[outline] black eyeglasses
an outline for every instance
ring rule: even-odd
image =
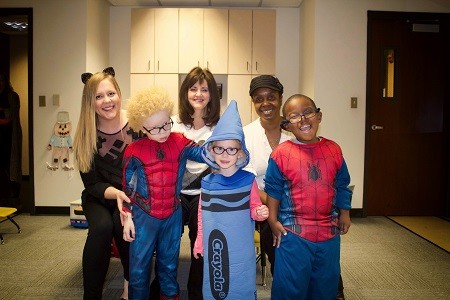
[[[291,124],[295,124],[301,122],[303,118],[305,119],[309,119],[314,117],[319,111],[320,113],[320,108],[314,109],[311,108],[306,110],[301,114],[296,114],[292,115],[289,119],[282,120],[281,123],[281,127],[284,129],[289,123]]]
[[[218,146],[213,146],[212,149],[214,153],[220,155],[226,151],[227,154],[233,156],[241,149],[239,148],[235,148],[231,147],[229,148],[225,148]]]
[[[173,125],[173,122],[170,118],[170,121],[166,122],[161,126],[156,126],[150,129],[145,128],[147,127],[142,126],[149,134],[154,135],[158,134],[162,131],[166,131],[171,129]]]

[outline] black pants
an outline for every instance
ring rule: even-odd
[[[202,300],[203,270],[203,257],[196,259],[193,255],[193,250],[195,241],[197,236],[198,228],[198,211],[199,195],[195,195],[193,196],[189,195],[181,194],[181,201],[183,209],[183,224],[187,224],[189,231],[191,261],[188,280],[187,287],[188,292],[189,300]]]
[[[129,281],[129,243],[123,240],[123,231],[117,206],[114,200],[108,200],[104,203],[93,200],[83,202],[83,211],[88,222],[89,229],[83,253],[83,275],[84,295],[83,299],[102,299],[103,287],[109,265],[111,254],[111,248],[112,238],[114,237],[121,259],[125,279]]]
[[[271,265],[270,270],[271,268],[271,272],[272,276],[274,272],[275,256],[275,248],[273,245],[273,237],[272,232],[269,225],[267,221],[262,221],[264,222],[260,222],[261,231],[260,233],[261,249],[266,253],[268,258]],[[340,276],[338,288],[338,294],[343,292],[344,287],[343,286],[342,276]]]

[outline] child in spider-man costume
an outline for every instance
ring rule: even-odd
[[[200,147],[181,133],[171,133],[173,122],[170,118],[172,112],[173,104],[166,91],[154,87],[138,93],[129,100],[127,111],[130,127],[136,131],[141,130],[146,136],[128,146],[124,154],[123,188],[131,200],[131,206],[124,205],[127,217],[124,221],[124,239],[131,242],[130,247],[130,270],[129,293],[130,299],[148,299],[152,258],[156,250],[157,274],[161,291],[161,299],[179,299],[179,286],[176,278],[182,228],[182,213],[179,196],[181,188],[182,177],[185,169],[187,159],[202,162]]]
[[[203,299],[256,299],[256,276],[254,240],[255,220],[262,221],[268,217],[268,208],[261,203],[258,187],[253,173],[241,169],[248,164],[249,154],[245,144],[244,135],[236,103],[233,99],[217,124],[211,136],[204,144],[202,154],[207,164],[216,170],[203,178],[201,184],[201,201],[199,201],[198,218],[198,232],[194,247],[194,257],[198,258],[201,254],[204,258]]]
[[[279,145],[271,154],[265,178],[265,190],[268,195],[269,216],[268,221],[273,233],[276,257],[271,299],[335,299],[337,291],[340,272],[340,234],[346,234],[350,225],[351,191],[348,187],[351,179],[340,148],[335,142],[316,135],[323,115],[312,99],[298,94],[289,98],[283,106],[283,128],[293,133],[295,138]]]

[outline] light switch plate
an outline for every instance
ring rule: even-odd
[[[60,104],[60,98],[59,94],[54,94],[53,97],[53,105],[55,106],[59,106]]]
[[[46,101],[45,96],[39,96],[39,106],[41,107],[45,107],[46,105]]]
[[[351,97],[351,108],[357,108],[357,97]]]

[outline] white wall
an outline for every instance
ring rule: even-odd
[[[303,56],[300,64],[304,66],[300,80],[300,90],[304,87],[305,93],[310,94],[324,113],[320,131],[321,135],[334,140],[341,145],[355,187],[352,206],[356,208],[362,208],[362,203],[364,163],[366,93],[367,10],[434,12],[450,12],[450,1],[422,0],[342,0],[338,1],[322,0],[304,0],[300,9],[306,9],[308,14],[300,21],[304,28],[305,33],[300,41],[302,52],[309,54]],[[358,108],[350,109],[350,97],[358,97]]]
[[[323,110],[324,116],[320,133],[336,141],[342,146],[352,177],[352,183],[356,184],[353,208],[362,208],[364,150],[366,53],[367,10],[418,11],[449,12],[448,1],[438,0],[304,0],[300,9],[277,9],[277,73],[286,89],[285,98],[296,92],[302,92],[312,96]],[[34,45],[33,70],[34,140],[35,206],[68,206],[69,202],[80,197],[82,185],[77,172],[51,171],[46,170],[46,162],[51,159],[51,154],[46,149],[58,111],[63,110],[69,111],[74,133],[79,114],[82,89],[80,74],[87,71],[97,71],[108,65],[114,66],[125,99],[129,97],[130,7],[111,7],[109,11],[109,26],[103,4],[97,4],[91,0],[2,0],[1,7],[33,7]],[[53,94],[60,94],[60,107],[52,106],[51,99]],[[47,107],[38,107],[38,95],[44,95],[47,99]],[[358,109],[350,109],[350,99],[354,96],[358,97]],[[108,35],[109,41],[102,35],[99,42],[92,40],[94,33]],[[96,16],[88,14],[89,10],[98,11],[99,21],[92,20]],[[103,58],[108,54],[102,44],[107,44],[109,48],[109,62]]]

